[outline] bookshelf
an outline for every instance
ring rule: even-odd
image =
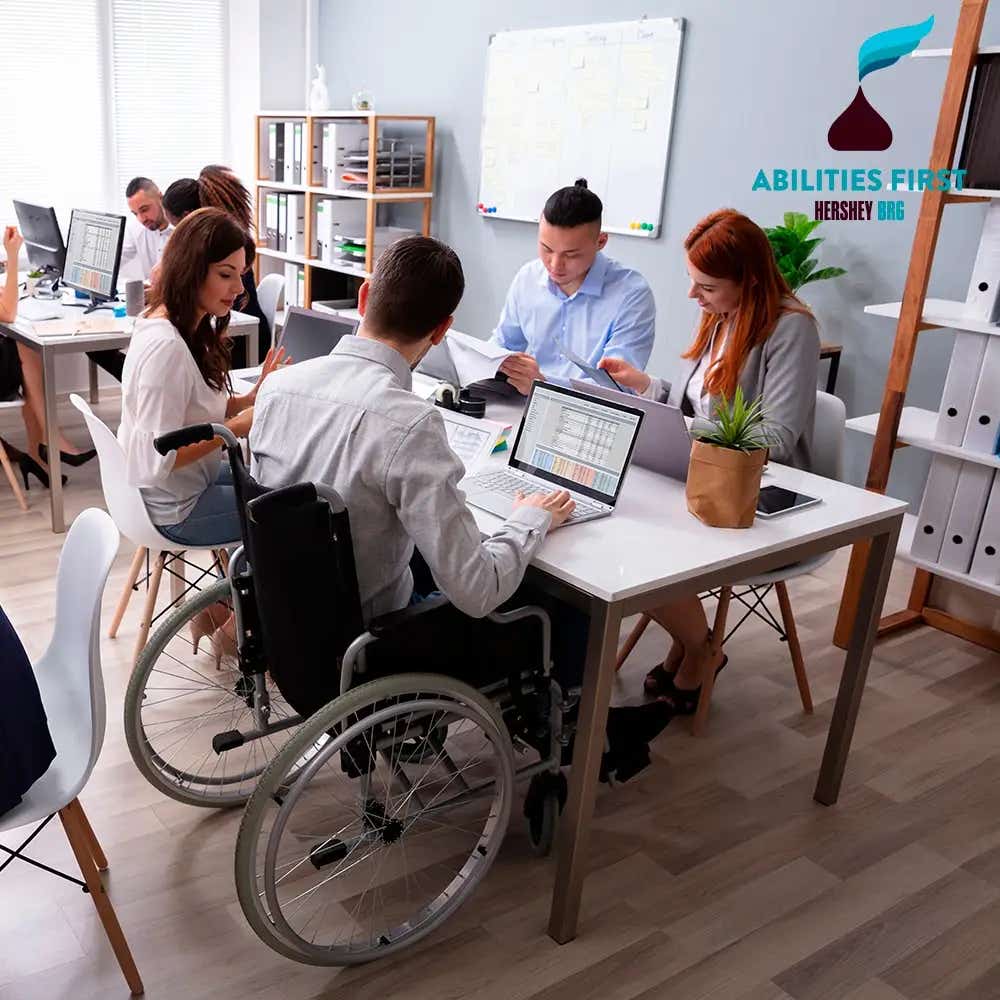
[[[928,329],[947,328],[1000,336],[1000,327],[964,316],[965,303],[926,297],[944,208],[949,205],[973,204],[1000,198],[1000,191],[968,189],[948,192],[929,190],[923,192],[902,301],[867,306],[866,313],[896,319],[896,331],[880,412],[849,420],[850,428],[874,437],[866,488],[884,494],[896,449],[907,445],[996,468],[996,457],[934,441],[937,413],[903,405],[920,334]],[[1000,46],[979,47],[988,0],[962,0],[952,49],[914,51],[913,56],[949,58],[948,68],[929,163],[931,170],[952,168],[977,55],[1000,53]],[[916,567],[907,607],[881,619],[878,636],[924,624],[1000,652],[1000,633],[932,606],[929,600],[934,579],[943,578],[1000,598],[1000,588],[910,555],[916,517],[906,518],[898,555]],[[860,585],[869,555],[868,544],[857,544],[852,551],[833,638],[835,644],[846,649],[860,597]]]
[[[434,116],[388,115],[364,111],[331,110],[320,114],[299,110],[261,110],[255,117],[255,204],[258,221],[258,244],[255,270],[258,281],[265,273],[281,273],[288,263],[304,269],[303,304],[308,307],[316,300],[356,297],[358,285],[370,276],[376,256],[393,237],[393,229],[430,235],[433,200],[435,121]],[[264,213],[268,193],[301,196],[304,203],[304,227],[301,252],[289,253],[269,245]],[[342,211],[352,219],[351,236],[358,240],[353,257],[323,258],[318,245],[317,218],[326,211]],[[287,121],[301,129],[301,156],[297,179],[271,179],[271,125],[281,129]],[[366,156],[351,156],[350,168],[362,181],[342,181],[346,168],[334,177],[335,186],[330,186],[331,171],[340,164],[324,163],[324,126],[347,126]]]

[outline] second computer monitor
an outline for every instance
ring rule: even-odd
[[[288,308],[278,345],[283,348],[293,363],[329,355],[343,337],[354,333],[358,325],[358,321],[332,314],[293,306]]]
[[[29,261],[33,269],[41,270],[52,276],[57,277],[63,273],[66,252],[57,218],[53,208],[14,200],[14,206]]]
[[[73,209],[68,234],[63,281],[65,285],[90,294],[95,303],[115,298],[125,225],[125,216],[114,214]]]

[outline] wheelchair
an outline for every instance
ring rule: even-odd
[[[482,619],[468,618],[439,596],[369,621],[362,619],[348,512],[338,494],[313,483],[266,491],[249,476],[238,442],[224,426],[203,424],[168,433],[154,443],[161,453],[215,436],[222,438],[233,472],[244,544],[231,555],[225,577],[169,613],[139,657],[125,700],[125,729],[132,758],[150,783],[171,797],[197,806],[246,806],[236,842],[235,879],[240,906],[256,934],[275,951],[304,963],[335,966],[357,964],[393,955],[431,933],[468,899],[497,856],[510,819],[516,781],[530,779],[524,809],[532,848],[540,856],[549,852],[567,785],[559,767],[571,736],[576,692],[564,692],[550,675],[550,622],[545,610],[531,606],[504,608]],[[188,627],[199,611],[234,615],[237,652],[216,662],[187,635]]]

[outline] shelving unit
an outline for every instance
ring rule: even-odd
[[[946,445],[934,440],[937,413],[903,405],[920,332],[941,327],[1000,336],[999,327],[965,316],[965,303],[926,297],[943,211],[947,204],[970,204],[1000,198],[1000,191],[968,190],[947,192],[927,190],[923,193],[902,301],[868,306],[865,312],[897,320],[896,333],[880,412],[848,421],[851,428],[874,437],[866,488],[884,494],[896,448],[908,445],[1000,468],[1000,460],[990,455]],[[971,80],[978,54],[1000,53],[1000,46],[979,47],[988,0],[962,0],[952,49],[914,51],[913,56],[950,58],[929,164],[931,171],[952,168]],[[1000,652],[1000,633],[945,612],[928,604],[932,582],[937,576],[1000,598],[1000,587],[984,584],[973,577],[913,558],[910,553],[916,517],[906,518],[898,555],[916,567],[907,608],[881,619],[879,636],[920,624],[929,625]],[[834,634],[834,643],[846,649],[857,608],[870,546],[857,544],[853,549]]]
[[[256,278],[287,263],[299,264],[305,271],[304,294],[306,307],[316,299],[355,297],[359,283],[369,277],[374,266],[376,228],[397,224],[409,213],[409,228],[429,236],[433,201],[435,118],[431,116],[385,115],[371,112],[333,110],[316,115],[302,110],[262,110],[255,117],[256,202],[259,219],[265,193],[270,191],[296,193],[305,197],[304,254],[290,254],[266,246],[266,234],[258,232]],[[370,152],[396,140],[421,151],[412,160],[421,164],[422,172],[415,185],[403,187],[379,186],[379,172],[359,161],[356,166],[368,175],[367,188],[331,188],[322,184],[316,170],[321,161],[321,136],[324,123],[347,122],[367,124],[367,147]],[[363,266],[321,260],[317,252],[315,225],[318,202],[329,199],[361,200],[366,203],[363,228],[366,251]],[[272,122],[299,121],[303,127],[303,183],[297,184],[268,179],[267,126]]]

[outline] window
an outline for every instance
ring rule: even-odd
[[[152,178],[163,191],[175,179],[197,175],[204,164],[226,162],[226,0],[112,0],[115,175],[114,186],[120,200],[129,179],[140,174]]]
[[[178,177],[195,176],[205,163],[227,162],[227,0],[50,0],[40,6],[35,0],[3,0],[0,22],[6,42],[0,64],[0,137],[0,223],[15,221],[11,198],[55,206],[65,235],[71,208],[126,212],[124,192],[127,181],[137,174],[152,177],[162,189]]]
[[[94,0],[50,0],[44,4],[17,0],[4,3],[1,24],[6,40],[0,65],[0,135],[4,139],[0,155],[0,220],[15,221],[11,198],[55,206],[65,231],[72,206],[90,209],[107,208],[111,194],[108,163],[107,81],[102,58],[100,9]]]

